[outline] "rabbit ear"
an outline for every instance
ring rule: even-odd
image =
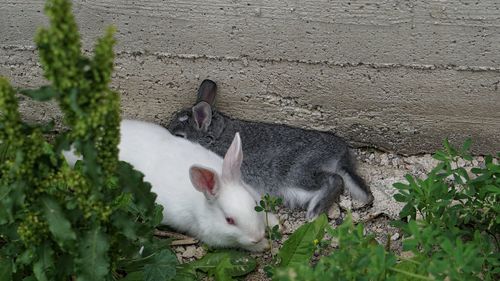
[[[191,181],[194,187],[199,191],[204,193],[205,197],[209,200],[214,199],[217,195],[219,191],[219,182],[217,174],[213,170],[196,165],[191,167],[189,172]]]
[[[207,130],[211,123],[212,117],[212,111],[211,106],[206,102],[202,101],[193,106],[192,109],[193,117],[196,125],[196,129],[199,130],[207,131]]]
[[[225,180],[233,181],[237,181],[241,179],[241,166],[243,158],[242,146],[240,137],[239,133],[236,133],[231,145],[227,151],[223,160],[222,177]]]
[[[200,85],[197,96],[197,103],[201,102],[202,101],[207,102],[210,106],[214,106],[215,99],[217,90],[217,86],[215,82],[211,80],[207,79],[205,79]]]

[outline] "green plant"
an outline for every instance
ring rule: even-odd
[[[439,151],[433,156],[441,162],[423,179],[406,176],[408,183],[394,184],[399,192],[394,199],[406,203],[400,214],[402,220],[393,223],[406,235],[403,242],[404,250],[412,252],[413,258],[402,258],[387,250],[370,235],[364,235],[363,224],[354,226],[349,216],[343,224],[334,230],[327,224],[322,225],[338,245],[330,254],[322,257],[314,264],[311,260],[312,255],[310,249],[306,255],[297,255],[294,262],[275,267],[273,280],[437,280],[497,280],[500,276],[500,260],[498,239],[499,217],[500,174],[499,153],[496,159],[491,156],[485,157],[485,167],[476,167],[471,169],[471,174],[457,164],[463,160],[473,160],[467,152],[471,141],[466,142],[460,150],[454,148],[445,140],[443,151]],[[301,230],[294,233],[285,243],[299,239],[306,231]],[[283,260],[290,255],[284,252],[284,245],[278,256]]]
[[[456,280],[497,280],[500,275],[499,235],[500,231],[500,176],[499,153],[495,159],[491,156],[485,156],[485,167],[473,167],[470,175],[465,168],[459,167],[458,162],[473,160],[468,152],[471,142],[467,140],[461,149],[454,149],[446,139],[444,143],[444,150],[436,152],[434,158],[441,161],[428,175],[425,179],[418,179],[408,175],[406,177],[408,184],[398,183],[394,185],[400,191],[395,196],[395,200],[406,203],[400,214],[402,221],[396,222],[396,226],[400,227],[408,238],[404,242],[404,249],[414,252],[419,258],[419,271],[425,271],[435,278],[441,280],[447,279]]]
[[[314,220],[314,221],[306,223],[297,229],[284,243],[277,255],[277,261],[273,269],[269,272],[272,277],[274,270],[280,270],[302,264],[306,261],[310,260],[317,249],[318,244],[323,238],[328,223],[328,219],[324,213]]]
[[[388,268],[396,262],[394,257],[387,257],[386,253],[383,247],[373,242],[372,238],[363,236],[363,229],[362,225],[354,226],[349,215],[344,223],[335,229],[328,227],[326,223],[321,225],[338,243],[338,249],[334,250],[331,254],[320,259],[315,266],[311,266],[311,258],[313,253],[309,250],[307,255],[296,256],[294,262],[285,267],[277,268],[273,280],[285,281],[286,280],[368,280],[386,280],[386,272]],[[311,245],[309,249],[314,249]]]
[[[50,21],[50,27],[38,31],[36,40],[44,75],[52,84],[35,90],[25,90],[19,91],[39,101],[56,100],[64,115],[64,123],[71,130],[58,136],[52,144],[43,139],[48,126],[24,123],[21,119],[14,90],[4,78],[0,78],[0,268],[2,280],[105,280],[118,279],[127,274],[124,266],[128,260],[140,258],[139,250],[142,245],[149,247],[154,244],[153,229],[162,219],[161,207],[154,204],[156,195],[151,192],[151,186],[143,180],[143,175],[124,162],[118,161],[119,123],[119,95],[108,87],[113,67],[113,30],[109,29],[104,36],[97,41],[92,58],[84,56],[81,52],[80,36],[72,13],[70,0],[48,0],[45,9]],[[174,276],[177,263],[174,255],[166,248],[162,251],[150,254],[152,258],[136,265],[136,269],[143,272],[148,276],[147,280],[170,279]],[[68,166],[61,152],[71,145],[82,158],[73,168]],[[148,263],[167,264],[172,268],[167,275],[157,273]]]
[[[234,250],[218,250],[220,251],[211,252],[207,254],[202,258],[187,264],[183,264],[176,277],[176,281],[193,281],[202,279],[198,274],[198,271],[205,273],[210,277],[214,277],[216,281],[228,281],[237,280],[233,277],[241,277],[253,271],[256,266],[256,260],[245,253]]]
[[[272,228],[269,223],[269,214],[277,213],[277,209],[282,203],[282,199],[278,197],[274,197],[268,194],[265,194],[260,201],[258,206],[254,207],[256,212],[265,212],[266,232],[270,241],[271,249],[272,253],[272,241],[278,240],[282,238],[282,235],[279,228],[279,225],[274,225]]]

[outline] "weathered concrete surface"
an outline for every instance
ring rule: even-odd
[[[440,146],[441,140],[446,137],[458,142],[471,135],[475,141],[475,153],[500,152],[500,2],[493,0],[471,1],[398,1],[394,0],[322,1],[235,1],[159,1],[90,0],[73,2],[86,50],[110,23],[118,28],[117,64],[113,85],[122,95],[124,115],[165,123],[172,112],[193,102],[195,90],[202,79],[209,77],[218,82],[220,91],[218,107],[232,116],[252,120],[282,123],[303,127],[336,132],[358,145],[368,145],[403,153],[429,152]],[[0,75],[9,76],[15,85],[23,86],[43,84],[41,72],[37,64],[32,39],[37,26],[44,24],[43,1],[0,1]],[[29,101],[23,101],[22,108],[27,117],[33,119],[47,119],[55,114],[51,104],[34,107]]]

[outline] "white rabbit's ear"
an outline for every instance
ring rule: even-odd
[[[217,195],[220,189],[218,176],[217,176],[216,172],[210,169],[199,166],[192,166],[189,172],[191,181],[194,187],[199,191],[204,193],[205,197],[209,200],[214,199]]]
[[[197,103],[201,101],[207,102],[210,106],[214,106],[217,90],[217,86],[215,82],[211,80],[207,79],[205,79],[200,85],[197,96]]]
[[[227,151],[224,158],[223,162],[222,173],[222,179],[230,181],[239,181],[241,178],[241,166],[243,158],[242,146],[240,137],[239,133],[236,133],[231,145]]]
[[[212,115],[212,110],[210,104],[204,101],[202,101],[193,106],[192,108],[192,112],[196,127],[197,130],[200,130],[207,131],[207,130],[211,123]]]

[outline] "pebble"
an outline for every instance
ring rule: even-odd
[[[204,256],[205,255],[205,251],[202,247],[198,247],[196,248],[195,257],[198,259]]]
[[[183,258],[181,253],[176,253],[176,257],[179,262],[182,262]]]
[[[352,215],[353,222],[357,223],[358,222],[360,221],[360,217],[359,213],[355,212],[353,212]]]
[[[396,233],[391,236],[391,240],[394,241],[398,240],[400,236],[400,234],[396,232]]]
[[[278,253],[280,249],[278,245],[275,243],[273,243],[273,247],[271,251],[271,253],[273,256],[277,254]]]
[[[185,258],[191,258],[195,256],[196,254],[196,249],[197,251],[196,247],[191,245],[186,247],[184,252],[182,253],[182,257]]]
[[[388,165],[389,163],[389,159],[387,155],[388,154],[382,154],[381,157],[380,164],[386,166],[384,165]]]
[[[328,215],[327,213],[328,218],[333,220],[339,218],[340,216],[340,209],[338,204],[334,203],[330,209],[329,208]]]
[[[340,207],[345,210],[350,210],[352,205],[351,199],[345,196],[341,196],[339,204]]]

